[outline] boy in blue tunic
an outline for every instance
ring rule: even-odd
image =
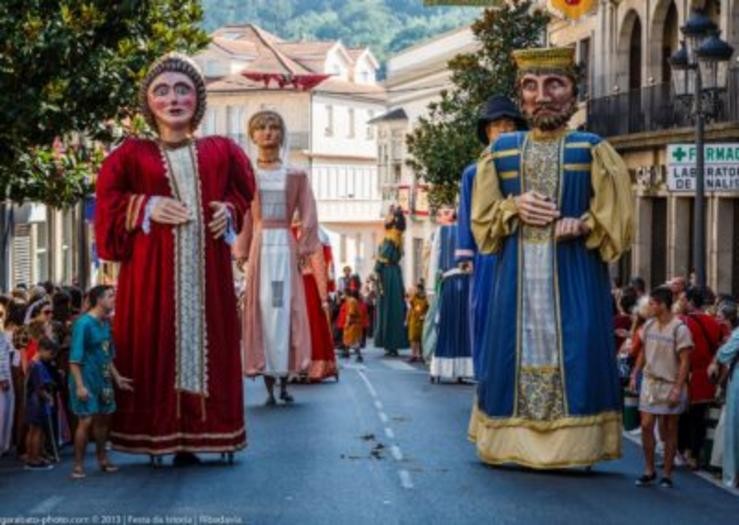
[[[52,426],[52,417],[55,393],[58,388],[48,370],[46,363],[51,362],[58,350],[58,345],[48,337],[42,337],[38,344],[38,352],[29,367],[26,385],[25,421],[28,426],[26,437],[26,470],[44,470],[54,468],[51,464],[43,458],[43,446],[46,436],[53,439]]]
[[[97,457],[100,468],[103,472],[110,473],[119,470],[109,461],[105,445],[109,435],[110,419],[116,408],[113,385],[123,390],[132,390],[131,380],[120,375],[113,364],[114,350],[112,343],[110,324],[108,318],[113,310],[115,302],[115,296],[113,287],[103,285],[92,288],[88,294],[90,310],[75,321],[72,330],[72,340],[70,352],[70,375],[69,380],[70,406],[74,414],[79,418],[74,438],[75,460],[71,478],[76,479],[85,478],[84,465],[84,457],[89,433],[92,427],[97,450]]]
[[[483,355],[476,401],[468,433],[483,461],[493,464],[512,463],[543,469],[591,465],[599,461],[621,457],[621,423],[620,392],[612,332],[613,312],[607,263],[615,262],[630,246],[633,231],[631,182],[625,163],[608,143],[591,133],[567,131],[567,123],[576,110],[577,78],[573,48],[524,49],[513,53],[518,69],[517,83],[523,112],[533,131],[503,134],[491,147],[491,161],[475,177],[470,222],[480,252],[496,254],[490,300],[481,342]]]

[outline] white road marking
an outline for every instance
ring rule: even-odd
[[[399,473],[401,484],[405,489],[413,489],[414,487],[410,474],[407,470],[401,470],[397,473]]]
[[[64,498],[60,496],[51,496],[40,502],[38,505],[37,505],[30,509],[30,514],[47,514],[51,512],[57,506],[64,501]]]
[[[384,431],[388,439],[395,440],[395,435],[392,429],[387,424],[389,420],[388,416],[383,410],[383,404],[379,399],[376,391],[369,379],[364,372],[364,368],[355,367],[355,369],[363,381],[369,393],[374,399],[374,405],[381,421],[385,424]],[[401,469],[398,472],[403,489],[413,489],[414,487],[410,474],[407,470]],[[399,445],[393,444],[390,448],[394,460],[399,463],[403,461],[403,455]],[[396,366],[391,366],[391,368],[402,369],[409,368],[415,371],[417,370],[404,363],[397,363],[397,365],[402,365],[402,367]]]
[[[357,368],[357,372],[364,382],[369,392],[372,396],[373,398],[377,398],[377,393],[367,377],[363,371]]]

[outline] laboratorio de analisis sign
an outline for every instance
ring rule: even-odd
[[[739,192],[739,143],[717,143],[715,144],[706,144],[704,148],[705,162],[705,192]],[[670,191],[683,192],[695,191],[696,185],[696,146],[692,144],[677,144],[668,146],[667,153],[667,186]]]

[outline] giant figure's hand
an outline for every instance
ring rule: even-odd
[[[589,230],[583,221],[577,218],[573,218],[563,218],[557,221],[555,225],[555,239],[558,241],[564,241],[576,238],[588,234]]]
[[[544,195],[535,191],[530,191],[516,197],[516,203],[520,220],[527,225],[536,226],[546,226],[559,217],[560,213],[557,209],[555,204]]]
[[[216,201],[210,202],[209,206],[214,210],[212,220],[208,226],[210,231],[215,239],[221,238],[225,233],[228,226],[229,212],[228,207],[225,203]]]
[[[166,197],[161,197],[153,208],[151,215],[151,220],[160,224],[173,225],[178,225],[183,224],[191,220],[191,214],[185,204],[178,200]]]

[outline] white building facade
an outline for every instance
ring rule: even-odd
[[[382,233],[381,197],[377,163],[377,142],[375,129],[367,122],[385,111],[385,90],[375,81],[379,65],[369,49],[346,48],[340,41],[324,42],[287,42],[252,25],[225,27],[214,32],[211,46],[195,57],[205,72],[216,73],[208,78],[208,111],[201,127],[201,134],[221,134],[231,136],[254,158],[255,151],[247,136],[247,120],[259,110],[270,109],[282,114],[289,131],[288,143],[290,164],[308,171],[317,203],[319,220],[330,238],[337,267],[348,265],[364,278],[370,273],[374,264],[374,255]],[[322,75],[327,76],[315,86],[305,89],[256,81],[243,75],[244,71],[280,75],[284,78],[307,78]]]
[[[385,86],[387,90],[387,112],[375,119],[378,136],[379,175],[383,198],[383,212],[387,212],[390,204],[399,204],[405,211],[409,220],[404,242],[403,276],[407,287],[426,276],[429,240],[435,224],[429,213],[426,187],[406,163],[409,158],[406,145],[406,137],[418,123],[419,118],[428,114],[428,104],[439,100],[441,91],[452,87],[448,62],[458,54],[477,51],[477,45],[470,27],[463,27],[415,45],[394,55],[388,60]]]

